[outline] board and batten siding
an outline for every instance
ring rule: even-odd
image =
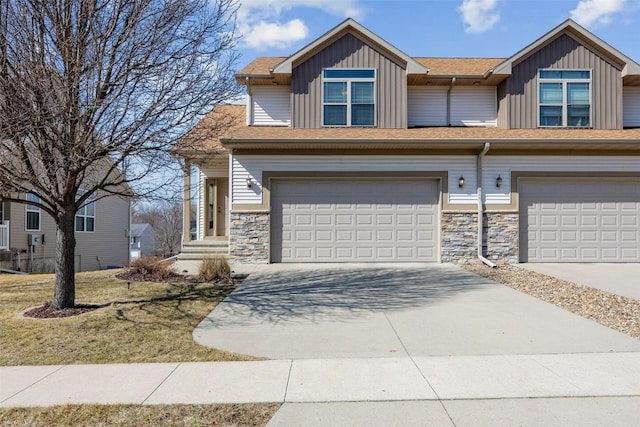
[[[291,87],[293,100],[292,105],[293,127],[298,128],[322,128],[322,69],[327,68],[369,68],[376,69],[376,127],[383,128],[407,128],[407,88],[405,67],[397,61],[350,33],[346,34],[294,68],[292,74]]]
[[[259,125],[270,126],[289,126],[291,122],[291,107],[290,86],[251,86],[250,90],[251,110],[251,120],[250,125],[261,126]]]
[[[485,202],[491,204],[511,204],[511,172],[523,171],[532,172],[636,172],[640,173],[640,156],[593,156],[488,156],[483,158],[483,190]],[[502,184],[500,188],[496,188],[495,183],[499,174],[502,179]]]
[[[640,87],[624,87],[623,94],[623,106],[624,110],[623,123],[623,127],[640,127]]]
[[[408,127],[431,126],[447,126],[447,93],[448,87],[440,86],[408,86]]]
[[[580,43],[572,37],[564,34],[552,42],[513,67],[511,75],[508,79],[508,89],[509,123],[501,127],[514,128],[538,128],[538,70],[543,69],[591,69],[592,111],[592,128],[599,129],[621,129],[623,125],[622,103],[622,89],[621,68]]]
[[[308,156],[296,155],[274,156],[250,155],[239,155],[233,157],[232,183],[232,204],[260,204],[262,200],[262,176],[264,171],[329,172],[354,172],[355,177],[360,172],[377,172],[440,171],[447,170],[449,174],[449,202],[455,204],[475,203],[476,197],[476,191],[475,156],[409,156],[405,155],[391,156],[366,156],[362,155],[340,156]],[[250,190],[246,186],[246,180],[250,175],[256,183]],[[461,175],[465,177],[465,184],[462,189],[458,188],[458,179]]]

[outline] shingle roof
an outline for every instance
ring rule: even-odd
[[[424,141],[474,140],[534,141],[539,140],[619,140],[630,141],[634,140],[640,143],[640,129],[608,130],[590,129],[507,129],[496,127],[434,127],[399,129],[361,128],[321,128],[307,129],[284,127],[273,127],[243,126],[224,136],[223,143],[234,141],[265,140],[277,140],[281,141],[296,140],[328,140],[341,141],[354,140],[377,141],[399,141],[403,140]]]
[[[248,75],[269,75],[271,69],[286,59],[286,57],[258,57],[242,69],[236,74],[241,76]]]
[[[197,152],[204,151],[222,154],[227,152],[220,142],[220,137],[246,126],[245,111],[246,107],[243,105],[219,105],[213,111],[208,114],[175,145],[174,150],[184,155],[190,152]]]
[[[481,76],[505,60],[502,58],[452,58],[416,57],[415,60],[429,69],[428,76]]]

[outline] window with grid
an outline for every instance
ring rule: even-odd
[[[376,73],[374,69],[323,69],[323,126],[370,127],[375,126],[375,83]]]
[[[84,205],[77,211],[75,218],[75,228],[76,232],[95,232],[95,193],[86,200]],[[81,197],[85,192],[79,192],[78,197]]]
[[[41,211],[39,207],[27,204],[25,207],[26,214],[25,219],[25,231],[40,231],[41,223]],[[40,198],[35,194],[31,193],[27,193],[26,200],[31,202],[40,203]]]
[[[591,72],[587,70],[539,70],[539,127],[591,127]]]

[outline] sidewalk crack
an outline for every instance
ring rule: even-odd
[[[141,405],[144,405],[151,396],[164,384],[167,380],[182,364],[182,362],[179,362],[165,377],[150,393],[146,398],[142,400]]]

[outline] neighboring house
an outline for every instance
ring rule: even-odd
[[[397,261],[466,262],[482,257],[510,262],[640,262],[640,65],[569,19],[509,58],[412,58],[349,18],[290,57],[257,58],[236,75],[237,81],[247,87],[247,106],[221,106],[204,119],[177,147],[178,154],[199,170],[197,240],[191,243],[185,232],[184,252],[207,249],[206,241],[223,242],[230,258],[244,262],[374,262]],[[222,119],[236,119],[235,126],[210,131]],[[184,215],[188,227],[189,198],[185,196]],[[185,174],[185,189],[191,187],[190,174]]]
[[[86,271],[125,266],[129,260],[130,199],[117,196],[110,196],[95,200],[81,208],[76,215],[76,232],[75,265],[76,271]],[[0,201],[0,267],[15,270],[30,272],[52,272],[55,266],[56,248],[56,226],[54,220],[46,213],[35,207],[27,205]],[[32,193],[22,196],[36,200],[37,196]]]
[[[150,224],[145,223],[143,224],[131,224],[131,251],[130,256],[131,260],[145,256],[156,256],[156,233]]]

